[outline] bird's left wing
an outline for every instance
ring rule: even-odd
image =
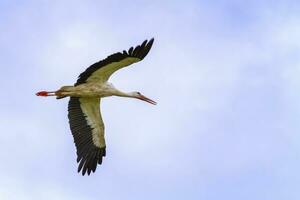
[[[111,55],[107,57],[107,58],[96,63],[87,68],[84,72],[80,74],[76,83],[75,86],[81,84],[91,82],[97,82],[102,83],[106,82],[113,73],[118,70],[122,68],[132,64],[140,61],[143,60],[150,50],[154,41],[153,37],[150,41],[145,40],[142,44],[135,47],[135,48],[131,47],[128,51],[119,52]]]
[[[106,148],[104,136],[104,126],[101,115],[100,110],[100,98],[85,98],[71,97],[68,106],[68,115],[70,127],[73,136],[77,151],[77,162],[79,162],[78,171],[79,173],[82,169],[82,176],[86,173],[89,175],[91,171],[95,172],[97,165],[102,163],[102,159],[106,154]]]

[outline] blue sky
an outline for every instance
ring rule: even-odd
[[[0,5],[0,52],[2,75],[0,81],[2,93],[1,98],[0,171],[0,199],[47,199],[51,200],[86,199],[157,199],[254,200],[298,200],[300,196],[300,144],[299,128],[300,112],[299,78],[300,70],[300,3],[291,0],[279,1],[236,1],[232,0],[206,1],[91,1],[9,1],[1,0]],[[76,154],[67,119],[67,99],[59,101],[51,98],[37,98],[34,93],[44,89],[51,90],[74,83],[78,75],[88,66],[110,54],[138,44],[151,37],[155,37],[155,43],[150,53],[142,62],[117,72],[110,80],[116,87],[125,91],[139,91],[159,102],[157,107],[133,100],[114,97],[104,99],[100,106],[106,127],[107,155],[102,166],[98,166],[96,173],[88,177],[77,174]]]

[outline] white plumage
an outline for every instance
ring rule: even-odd
[[[70,97],[68,108],[68,116],[71,130],[77,150],[78,173],[82,170],[82,175],[89,174],[96,171],[97,164],[101,164],[103,158],[106,154],[106,147],[104,135],[104,124],[101,116],[100,107],[101,98],[112,96],[126,97],[139,99],[155,105],[157,103],[138,92],[133,92],[127,93],[117,90],[112,84],[107,82],[109,78],[115,71],[140,61],[148,54],[152,46],[154,39],[150,39],[149,43],[146,39],[141,45],[136,46],[135,48],[131,47],[129,50],[113,54],[89,67],[79,76],[77,81],[74,86],[62,86],[59,90],[51,92],[45,91],[41,91],[36,94],[38,96],[54,96],[58,99]]]

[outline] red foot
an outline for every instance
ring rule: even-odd
[[[41,91],[35,94],[38,96],[44,96],[44,97],[48,96],[48,92],[46,91]]]

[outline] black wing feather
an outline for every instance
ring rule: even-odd
[[[119,62],[123,60],[124,59],[131,57],[138,58],[141,60],[147,55],[151,48],[154,41],[153,37],[147,44],[147,40],[144,41],[141,45],[134,48],[132,47],[127,51],[120,52],[113,54],[109,56],[105,59],[93,64],[80,74],[76,83],[75,82],[75,86],[85,83],[90,76],[96,71],[101,68],[111,63],[115,62]]]
[[[92,129],[87,123],[85,116],[80,107],[80,102],[78,97],[71,97],[69,102],[68,109],[69,113],[68,114],[69,121],[71,130],[77,150],[77,161],[79,164],[78,168],[78,172],[82,171],[82,175],[85,175],[86,171],[89,176],[91,171],[95,172],[97,165],[102,163],[102,159],[105,155],[105,147],[101,148],[94,145],[92,139]]]

